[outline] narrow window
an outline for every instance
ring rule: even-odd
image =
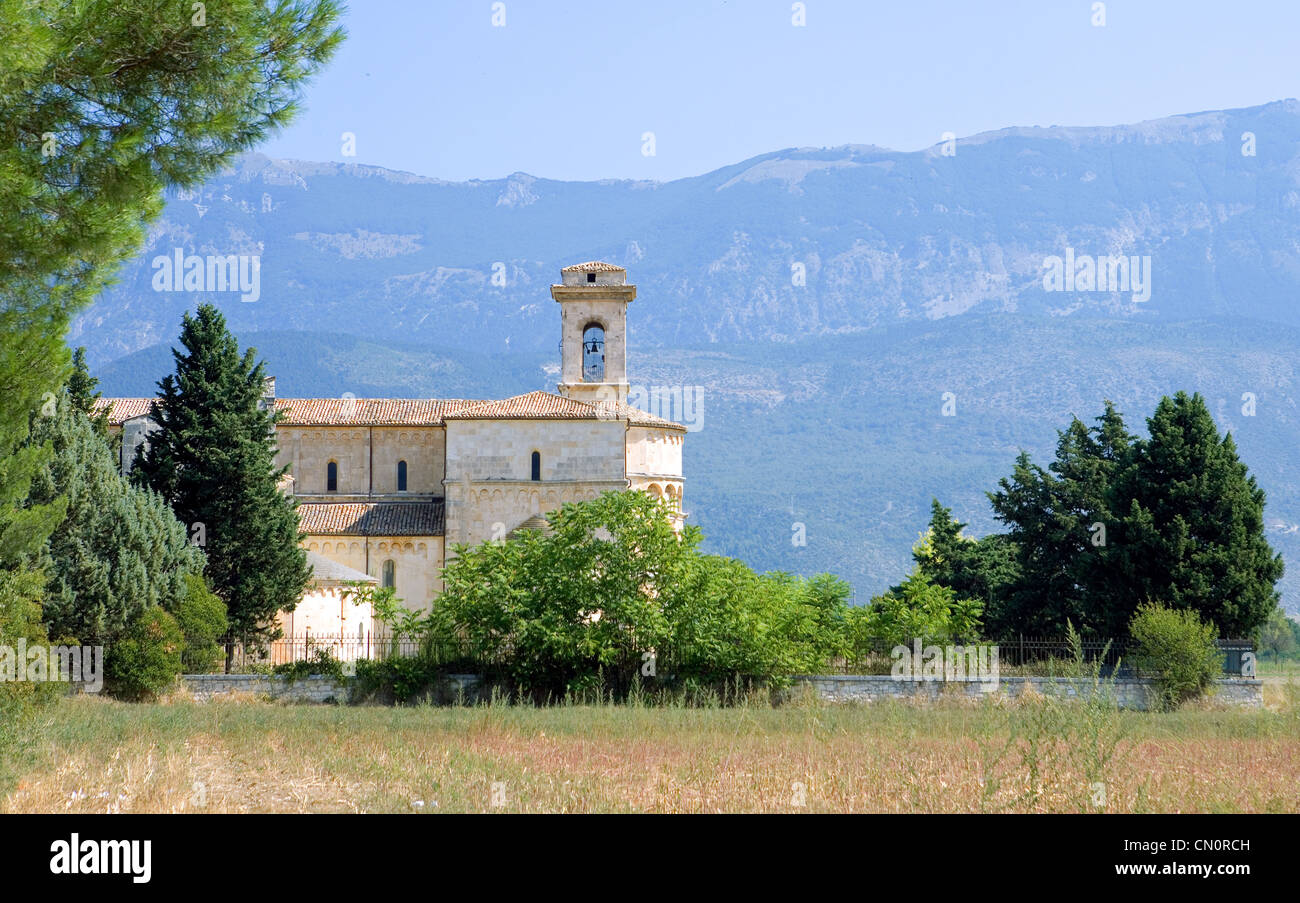
[[[382,584],[383,588],[395,588],[395,562],[390,559],[384,561],[382,568]]]
[[[534,450],[531,457],[531,481],[540,481],[541,477],[541,469],[540,452]]]
[[[596,283],[596,275],[593,271],[586,274],[588,283]]]
[[[330,461],[327,466],[327,492],[336,492],[338,487],[338,466],[336,462]]]
[[[397,463],[397,491],[402,492],[407,492],[407,463],[404,459]]]
[[[605,336],[603,328],[597,323],[590,323],[583,329],[582,375],[585,382],[603,382],[605,370]]]

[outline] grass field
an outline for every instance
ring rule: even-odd
[[[1290,678],[1300,678],[1300,661],[1290,660],[1275,661],[1267,659],[1260,659],[1257,663],[1257,675],[1261,678],[1273,678],[1277,677]]]
[[[1195,709],[1165,715],[1036,702],[999,706],[988,704],[748,705],[726,708],[647,707],[602,705],[538,708],[497,705],[473,708],[289,706],[255,700],[134,705],[88,697],[63,700],[23,734],[22,747],[3,756],[0,812],[609,812],[944,812],[1017,811],[1300,812],[1300,692],[1292,685],[1274,688],[1267,711]]]

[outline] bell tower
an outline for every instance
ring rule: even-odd
[[[627,283],[625,269],[608,263],[594,261],[565,267],[561,270],[562,282],[551,286],[552,298],[561,305],[561,378],[558,388],[559,394],[584,402],[608,401],[626,403],[629,389],[626,372],[626,307],[636,296],[636,286]]]

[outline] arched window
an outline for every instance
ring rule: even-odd
[[[328,492],[336,492],[338,488],[338,464],[334,461],[330,461],[327,466],[327,486],[326,488]]]
[[[397,491],[402,492],[407,491],[407,463],[404,459],[397,463]]]
[[[395,562],[391,559],[384,561],[382,567],[382,588],[395,588]]]
[[[541,460],[539,451],[533,451],[531,457],[531,481],[540,481],[541,477]]]
[[[605,370],[605,336],[603,327],[594,322],[588,324],[583,331],[583,345],[582,368],[583,381],[590,382],[603,382]]]

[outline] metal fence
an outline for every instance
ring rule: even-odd
[[[312,660],[322,653],[330,655],[341,662],[382,659],[394,655],[407,657],[422,654],[423,646],[419,639],[367,632],[363,634],[345,635],[309,634],[279,638],[258,646],[235,645],[232,662],[232,670],[244,670],[256,667],[270,667]]]

